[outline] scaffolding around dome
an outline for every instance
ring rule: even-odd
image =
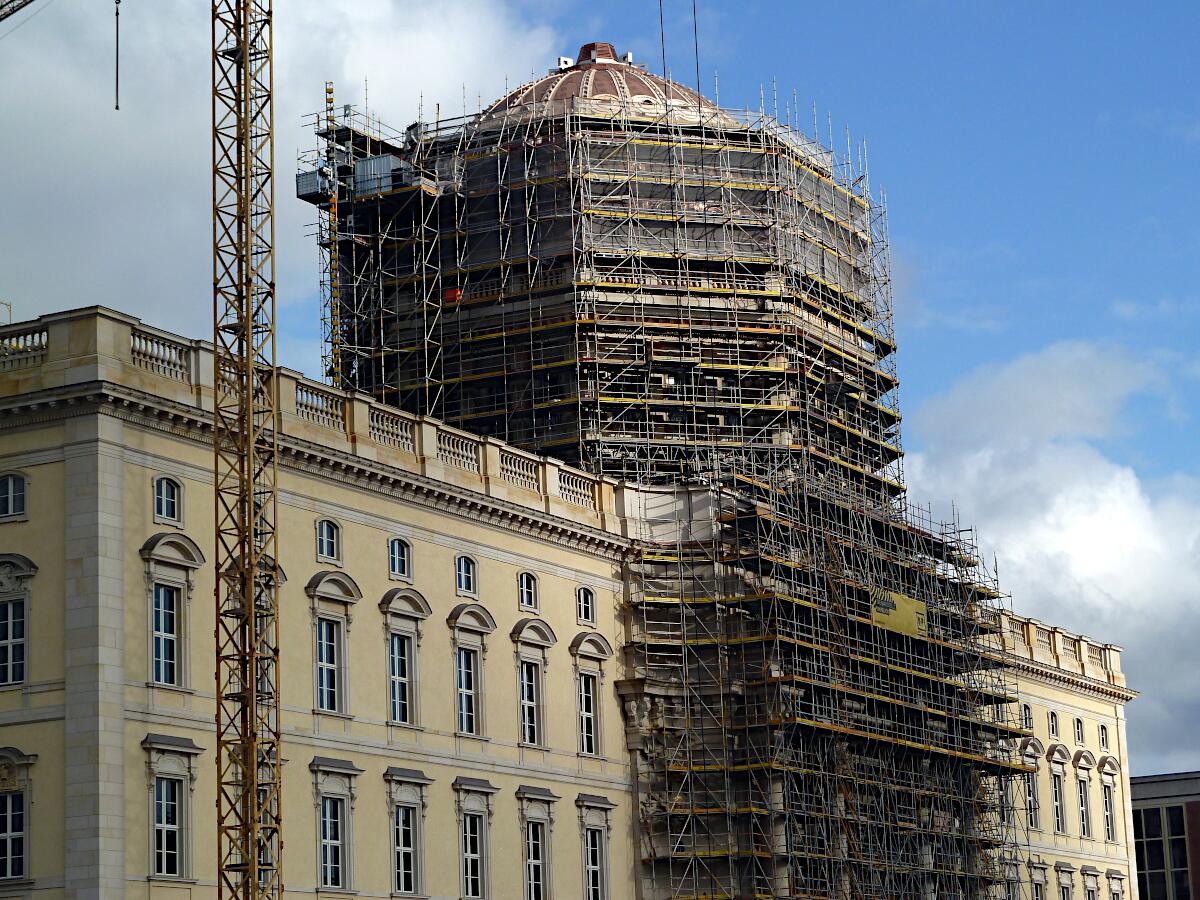
[[[978,558],[971,533],[911,509],[905,500],[885,218],[862,161],[838,155],[764,111],[731,111],[619,59],[609,45],[598,44],[473,116],[422,123],[394,133],[350,108],[317,119],[319,146],[297,179],[298,194],[321,209],[327,376],[338,386],[648,488],[641,558],[631,567],[622,695],[639,793],[643,898],[897,900],[1015,896],[1022,816],[1014,812],[1013,782],[1023,771],[1010,748],[1020,736],[1001,659],[998,612],[1005,600]]]

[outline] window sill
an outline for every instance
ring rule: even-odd
[[[35,886],[35,879],[28,877],[22,876],[11,878],[0,878],[0,890],[6,890],[20,888],[27,888]]]
[[[354,716],[348,713],[312,708],[312,715],[328,718],[338,719],[346,721],[354,720]]]
[[[176,528],[182,530],[184,527],[183,521],[179,519],[174,519],[158,516],[157,515],[152,518],[154,523]]]
[[[147,688],[185,695],[193,695],[196,693],[195,689],[189,687],[156,682],[147,680],[146,685]]]
[[[27,512],[5,516],[0,516],[0,524],[19,522],[26,522],[29,520]],[[0,880],[0,883],[8,885],[18,883]]]
[[[389,572],[389,580],[392,581],[413,585],[414,578],[410,575],[400,575]],[[394,895],[397,896],[417,896],[415,895]]]
[[[456,596],[473,600],[478,602],[479,595],[477,591],[469,592],[457,589],[456,590]]]
[[[6,683],[0,684],[0,692],[20,690],[25,688],[27,685],[25,681],[19,681],[21,682]],[[8,883],[8,882],[0,878],[0,883]]]
[[[180,884],[199,884],[198,880],[191,877],[153,874],[147,876],[147,881],[154,882]]]
[[[486,742],[490,741],[490,738],[484,735],[479,734],[456,731],[454,736],[457,738],[462,738],[474,740],[482,742]]]
[[[317,563],[332,565],[342,569],[344,563],[339,559],[317,555],[316,560]]]
[[[318,897],[329,894],[339,896],[357,895],[359,892],[357,889],[349,888],[321,887],[317,889],[316,893]]]
[[[608,757],[600,753],[588,753],[580,751],[577,751],[576,756],[581,759],[591,760],[601,762],[609,762]]]
[[[426,729],[421,724],[416,723],[393,721],[388,721],[387,724],[390,728],[394,728],[406,731],[422,732]]]
[[[517,745],[519,749],[533,751],[548,752],[549,748],[545,745],[520,741],[519,741]]]

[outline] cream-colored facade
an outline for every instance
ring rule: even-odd
[[[634,824],[625,736],[615,685],[622,675],[616,637],[630,534],[619,486],[532,455],[281,372],[280,564],[282,572],[285,881],[288,896],[550,897],[616,900],[634,895]],[[0,744],[0,897],[199,898],[215,896],[212,504],[209,348],[108,310],[91,307],[0,329]]]
[[[1127,687],[1120,661],[1120,648],[1029,618],[1004,614],[1005,649],[1015,677],[1022,723],[1029,733],[1019,749],[1027,765],[1037,770],[1029,776],[1024,797],[1014,797],[1015,814],[1028,825],[1029,857],[1020,876],[1029,900],[1136,900],[1137,893],[1124,705],[1137,695]]]

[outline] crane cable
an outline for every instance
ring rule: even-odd
[[[120,6],[121,0],[114,0],[114,35],[115,39],[114,62],[114,109],[120,111],[119,100],[120,75],[119,64],[119,58],[120,46],[119,42],[120,10]]]

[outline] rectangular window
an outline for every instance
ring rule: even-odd
[[[178,685],[178,625],[180,590],[176,587],[156,583],[153,588],[153,679],[155,683],[167,685]]]
[[[1086,900],[1098,900],[1097,888],[1086,888]]]
[[[396,805],[394,816],[395,889],[399,893],[416,893],[417,885],[416,808],[408,805]]]
[[[0,685],[10,685],[23,683],[25,679],[25,603],[23,599],[11,599],[0,603]]]
[[[342,798],[323,796],[321,800],[320,845],[321,887],[342,888],[346,886],[345,882],[344,851],[345,802]]]
[[[1051,777],[1052,781],[1052,799],[1054,815],[1054,828],[1056,833],[1065,833],[1066,829],[1065,820],[1065,812],[1063,792],[1063,775],[1054,772]]]
[[[597,679],[595,675],[588,673],[580,673],[578,677],[579,729],[580,752],[589,755],[596,755],[598,751],[598,742],[596,712]]]
[[[1105,834],[1105,840],[1111,842],[1116,841],[1115,830],[1115,816],[1113,786],[1105,784],[1102,788],[1103,809]]]
[[[525,900],[545,900],[547,888],[546,866],[545,823],[538,821],[526,822],[526,855],[525,878]]]
[[[484,851],[483,816],[476,813],[465,813],[462,818],[462,859],[463,897],[472,900],[480,900],[485,897]]]
[[[1026,802],[1028,826],[1033,829],[1040,829],[1040,806],[1037,787],[1037,772],[1027,773],[1025,777],[1026,785]]]
[[[1044,887],[1042,883],[1038,882],[1033,882],[1032,887],[1032,900],[1044,900]]]
[[[317,704],[320,711],[337,712],[341,711],[340,634],[340,623],[331,619],[319,618],[317,624]]]
[[[461,647],[456,651],[457,730],[461,733],[474,735],[478,733],[477,701],[478,679],[478,655],[476,649]]]
[[[584,832],[584,900],[607,900],[607,865],[604,829],[589,826]]]
[[[174,778],[156,777],[154,783],[154,875],[181,876],[181,825],[182,781]]]
[[[1060,900],[1071,900],[1072,891],[1070,886],[1066,885],[1060,885]]]
[[[0,878],[21,878],[25,876],[25,817],[24,795],[20,792],[0,794]]]
[[[526,744],[537,745],[540,740],[540,721],[539,696],[540,666],[535,662],[524,660],[520,662],[520,727],[521,741]]]
[[[1077,781],[1077,787],[1079,806],[1081,836],[1085,838],[1092,838],[1090,807],[1089,781],[1080,777]]]
[[[407,635],[392,633],[390,637],[389,650],[389,683],[390,717],[392,722],[412,724],[412,711],[410,695],[411,687],[411,670],[412,638]]]
[[[577,618],[582,622],[591,623],[595,622],[595,596],[593,590],[587,587],[580,587],[577,592]]]

